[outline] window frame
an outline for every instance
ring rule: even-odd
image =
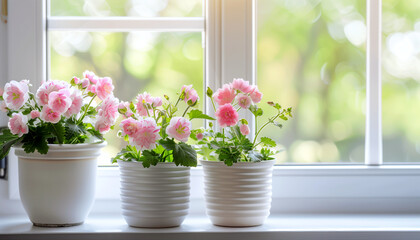
[[[365,165],[344,164],[340,165],[311,165],[275,166],[273,176],[273,193],[272,212],[278,213],[420,213],[420,187],[415,183],[420,181],[420,166],[403,164],[397,165],[382,165],[381,110],[381,83],[380,50],[381,0],[367,0],[368,31],[367,66],[367,88],[366,149]],[[255,46],[256,26],[256,0],[207,0],[205,6],[205,84],[215,89],[230,81],[234,77],[242,77],[255,83],[255,62],[256,50]],[[46,0],[9,0],[8,45],[8,79],[31,79],[35,89],[46,77],[47,68],[46,15]],[[119,172],[117,168],[105,168],[98,168],[97,191],[97,200],[93,212],[119,212]],[[191,204],[191,213],[204,213],[203,180],[202,167],[192,169]],[[9,203],[19,200],[18,186],[17,159],[12,153],[9,159],[9,178],[8,183]],[[206,101],[206,110],[211,113],[211,109]],[[22,211],[22,209],[9,209],[4,211]],[[116,205],[110,209],[109,203]]]

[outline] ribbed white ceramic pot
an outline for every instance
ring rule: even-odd
[[[144,168],[141,162],[130,162],[118,161],[120,171],[121,185],[121,193],[122,213],[128,225],[134,227],[157,228],[175,227],[181,225],[188,213],[189,206],[190,186],[190,167],[177,166],[173,163],[159,163],[155,166],[150,166],[150,168]]]
[[[270,213],[272,189],[272,172],[274,161],[270,161],[254,162],[242,162],[234,163],[233,166],[226,166],[224,162],[212,161],[200,161],[203,167],[204,175],[206,210],[207,214],[214,225],[236,227],[255,226],[263,224]]]
[[[52,227],[57,227],[72,226],[82,224],[86,218],[91,208],[94,201],[96,179],[97,159],[106,143],[98,144],[49,144],[49,150],[47,154],[40,154],[36,152],[28,154],[21,148],[15,148],[15,153],[18,157],[19,175],[19,190],[22,203],[30,219],[35,226]]]

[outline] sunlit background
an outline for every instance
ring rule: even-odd
[[[420,126],[419,122],[420,112],[420,14],[420,1],[414,0],[383,0],[382,37],[382,53],[383,107],[382,111],[383,115],[383,126],[384,162],[420,162]]]
[[[272,101],[281,103],[284,107],[291,106],[294,110],[294,118],[284,124],[283,129],[267,128],[263,133],[276,140],[284,151],[277,155],[277,163],[363,163],[364,159],[366,72],[366,0],[257,0],[257,81],[260,89],[264,94],[263,102]],[[87,68],[100,75],[112,77],[116,84],[116,96],[122,100],[132,100],[138,93],[138,89],[158,95],[177,92],[182,84],[193,84],[203,98],[203,54],[201,33],[177,33],[133,32],[125,33],[50,31],[48,35],[51,55],[50,78],[68,80],[74,75],[80,74]],[[420,99],[420,88],[418,82],[420,78],[420,0],[383,0],[383,116],[384,162],[416,162],[420,160],[420,126],[417,121]],[[198,17],[203,15],[203,4],[200,0],[50,0],[50,11],[52,16],[97,16],[178,17]],[[111,132],[108,136],[109,145],[107,154],[112,155],[119,151],[123,145],[112,136],[116,132]],[[268,116],[272,109],[264,105],[264,109]],[[100,163],[109,165],[109,158]]]
[[[360,163],[364,161],[365,105],[366,12],[366,0],[258,0],[257,79],[259,87],[265,95],[263,101],[275,100],[285,106],[291,106],[294,110],[294,118],[284,124],[284,128],[278,131],[275,127],[267,128],[264,133],[279,142],[284,150],[278,157],[279,163],[328,163],[347,162]],[[267,105],[264,109],[267,113],[270,109]]]

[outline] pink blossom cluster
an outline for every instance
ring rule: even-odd
[[[138,120],[131,118],[124,119],[119,126],[122,128],[123,136],[128,135],[129,139],[129,143],[136,146],[141,150],[150,150],[156,148],[157,141],[162,138],[159,134],[160,128],[156,122],[153,118],[148,117],[146,118],[141,118]]]
[[[119,100],[112,95],[110,95],[103,101],[101,105],[99,105],[97,109],[98,109],[97,119],[95,125],[95,129],[102,133],[108,132],[110,130],[111,126],[115,124],[119,114],[118,112]]]
[[[134,145],[141,150],[150,150],[155,148],[159,141],[164,135],[182,142],[187,142],[191,134],[192,126],[191,122],[187,118],[183,117],[169,116],[167,110],[163,106],[162,98],[158,97],[154,97],[148,93],[144,92],[136,97],[135,103],[121,102],[118,107],[119,113],[123,115],[125,119],[121,121],[120,125],[122,136],[128,136],[129,144]],[[196,90],[192,88],[192,85],[181,87],[179,99],[188,104],[188,108],[194,106],[197,102],[199,98]],[[167,119],[170,118],[169,123],[161,123],[162,116]],[[162,124],[166,127],[165,132],[161,131]],[[176,108],[176,105],[172,107]]]
[[[73,78],[70,84],[66,82],[54,80],[43,82],[35,94],[29,93],[29,80],[23,80],[19,82],[13,80],[5,85],[4,90],[0,90],[1,98],[0,108],[4,111],[18,111],[18,113],[13,113],[8,125],[12,133],[21,136],[28,133],[28,117],[23,114],[24,110],[31,110],[29,114],[30,119],[39,119],[44,122],[57,123],[64,117],[69,118],[73,116],[77,116],[81,111],[84,104],[84,98],[89,97],[97,97],[104,102],[97,107],[98,113],[96,119],[95,128],[102,133],[108,131],[115,122],[118,116],[118,109],[119,101],[113,95],[114,88],[111,78],[107,77],[102,78],[98,77],[92,72],[84,71],[82,80],[76,77]]]
[[[144,94],[139,94],[136,99],[137,101],[136,108],[137,114],[144,117],[148,116],[152,116],[155,108],[162,106],[162,99],[159,97],[153,97],[149,94],[146,92],[142,93]]]
[[[258,89],[257,85],[250,85],[249,82],[239,78],[233,80],[233,82],[229,84],[224,84],[222,88],[218,89],[212,97],[219,106],[217,109],[215,114],[218,122],[221,127],[228,127],[233,126],[237,124],[239,120],[238,109],[233,106],[237,105],[241,108],[245,109],[249,109],[251,105],[259,103],[262,99],[262,93]],[[242,135],[249,135],[249,126],[242,124],[240,127]]]
[[[235,99],[241,107],[247,109],[253,103],[255,104],[260,102],[262,99],[262,93],[258,89],[257,85],[250,85],[248,81],[244,81],[243,79],[237,78],[239,79],[234,79],[232,83],[228,84],[224,84],[222,88],[218,89],[215,93],[213,97],[214,99],[220,106],[228,103],[232,104]]]

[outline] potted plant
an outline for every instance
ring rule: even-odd
[[[263,110],[256,105],[262,100],[262,94],[255,85],[251,85],[242,79],[234,79],[232,83],[226,84],[214,93],[209,87],[206,94],[211,100],[220,131],[214,131],[212,122],[210,128],[204,131],[199,130],[195,132],[197,137],[200,141],[198,147],[198,152],[203,158],[202,163],[204,172],[205,186],[206,211],[213,224],[223,226],[250,226],[261,225],[269,215],[271,203],[272,168],[274,164],[273,155],[278,153],[272,150],[276,145],[275,141],[267,137],[259,137],[261,131],[270,124],[280,127],[279,119],[285,121],[292,116],[291,108],[283,109],[278,103],[268,102],[277,113],[262,124],[258,120],[263,114]],[[239,111],[250,111],[255,119],[255,131],[253,141],[248,137],[250,130],[246,119],[239,119]]]
[[[176,103],[170,102],[169,97],[165,95],[164,104],[161,97],[153,97],[146,92],[137,96],[135,103],[120,103],[119,111],[126,119],[122,120],[120,126],[122,130],[118,134],[129,143],[113,160],[113,164],[118,162],[121,175],[121,190],[122,212],[127,223],[134,227],[172,227],[179,226],[188,214],[190,189],[190,167],[197,166],[197,158],[196,151],[187,142],[191,134],[191,119],[213,119],[194,108],[197,104],[199,99],[196,91],[190,86],[182,86],[181,92],[176,99]],[[186,105],[184,109],[179,109],[182,102]],[[184,112],[180,117],[177,112]]]
[[[29,91],[30,84],[28,80],[8,82],[1,93],[0,102],[1,109],[6,112],[9,118],[8,129],[3,130],[0,140],[1,146],[0,158],[5,157],[13,145],[18,158],[19,172],[19,188],[22,203],[31,221],[37,226],[55,227],[77,225],[83,223],[92,206],[94,200],[97,160],[101,149],[106,145],[102,134],[109,130],[114,124],[119,114],[118,109],[119,101],[113,95],[114,85],[109,77],[100,78],[91,72],[85,71],[82,79],[75,77],[69,83],[62,81],[49,81],[42,83],[35,94]]]

